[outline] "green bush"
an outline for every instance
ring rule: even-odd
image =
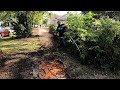
[[[53,25],[55,24],[50,24],[49,27],[49,31],[52,35],[53,34],[57,27],[58,26]]]
[[[88,13],[84,15],[74,14],[69,15],[68,20],[66,23],[69,28],[66,33],[66,36],[68,40],[68,44],[70,48],[69,49],[67,45],[67,47],[70,52],[71,50],[71,53],[77,54],[78,52],[77,48],[74,47],[74,48],[75,49],[71,48],[74,44],[73,41],[72,43],[69,36],[71,36],[75,41],[79,47],[80,51],[80,55],[81,63],[86,64],[93,65],[98,68],[110,70],[118,70],[120,67],[120,22],[118,21],[116,21],[108,17],[105,17],[100,19],[96,19],[94,18],[95,14],[91,12],[88,12]]]
[[[25,31],[26,29],[23,24],[16,24],[16,26],[14,27],[16,34],[16,35],[18,38],[25,37]]]
[[[15,32],[16,30],[16,35],[18,38],[27,37],[31,36],[32,34],[31,30],[32,32],[32,19],[31,12],[29,11],[19,11],[15,14],[17,14],[17,22],[15,26],[14,25]]]

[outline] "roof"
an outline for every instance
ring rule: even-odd
[[[52,16],[51,19],[52,21],[56,21],[57,19],[61,17],[62,16],[54,15],[56,16]]]
[[[62,21],[67,20],[67,15],[69,14],[67,14],[63,15],[61,18],[57,19]]]

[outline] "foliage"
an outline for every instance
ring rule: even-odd
[[[52,15],[51,13],[47,12],[45,14],[44,12],[43,19],[43,24],[49,25],[50,23],[50,19]]]
[[[49,32],[53,34],[57,27],[53,24],[50,24],[49,27]]]
[[[32,32],[31,34],[32,28],[32,20],[31,11],[18,11],[17,13],[16,11],[17,17],[17,22],[15,26],[14,27],[14,28],[16,32],[17,37],[19,38],[23,37],[27,37],[31,36]]]
[[[32,20],[33,24],[42,24],[43,22],[43,15],[47,12],[45,11],[33,11],[32,15],[33,17],[33,22]]]
[[[69,44],[67,45],[68,50],[72,53],[77,54],[79,53],[77,49],[78,48],[73,47],[74,43],[72,42],[71,41],[69,36],[71,36],[75,41],[79,47],[81,52],[80,51],[80,55],[81,63],[86,64],[94,65],[95,67],[103,69],[116,70],[118,70],[120,67],[120,48],[119,43],[120,45],[120,22],[118,21],[116,21],[108,17],[104,17],[100,19],[98,19],[94,18],[95,14],[91,12],[89,12],[83,15],[75,14],[70,14],[68,18],[67,24],[70,29],[68,31],[67,29],[66,35]],[[70,48],[68,48],[68,45],[69,45]],[[71,43],[71,47],[70,45]]]
[[[0,20],[5,21],[9,20],[11,22],[16,24],[13,25],[15,30],[16,30],[16,33],[18,38],[23,37],[27,37],[31,36],[32,32],[31,34],[32,26],[32,24],[42,24],[43,20],[43,15],[47,12],[45,11],[0,11]]]
[[[110,16],[108,17],[113,18],[117,20],[120,20],[120,11],[91,11],[96,14],[98,15],[96,15],[98,19],[99,18],[106,16]],[[82,11],[83,14],[85,14],[89,12],[90,11]]]
[[[47,25],[48,23],[48,19],[44,19],[43,21],[44,22],[42,23]]]
[[[10,19],[13,18],[14,19],[16,15],[15,11],[0,11],[0,19],[1,21],[5,21]]]

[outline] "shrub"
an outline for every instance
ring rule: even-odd
[[[17,14],[17,22],[15,26],[14,25],[15,32],[16,30],[16,35],[18,38],[27,37],[31,36],[32,34],[31,30],[32,32],[32,19],[31,12],[29,11],[19,11],[15,14]]]
[[[25,28],[26,29],[23,25],[24,24],[16,24],[16,26],[14,27],[16,34],[16,35],[18,38],[25,37],[25,34],[24,36],[25,32]]]
[[[75,43],[71,42],[70,37],[71,36],[75,41],[79,47],[80,51],[80,55],[81,63],[92,65],[93,65],[96,67],[103,69],[114,70],[118,70],[120,67],[120,31],[120,22],[118,21],[116,21],[108,17],[105,17],[100,19],[96,19],[94,18],[95,14],[91,12],[88,12],[88,13],[84,15],[74,14],[69,15],[68,19],[67,24],[70,29],[66,31],[66,36],[68,40],[69,46],[73,46],[74,44]],[[68,46],[67,45],[68,50],[72,52],[71,53],[77,54],[78,52],[77,48],[68,48]]]
[[[50,24],[49,27],[49,31],[52,35],[53,34],[57,27],[53,24]]]

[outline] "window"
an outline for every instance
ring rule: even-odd
[[[0,26],[0,31],[3,30],[2,26],[1,28]]]
[[[3,27],[0,27],[0,31],[5,30]]]

